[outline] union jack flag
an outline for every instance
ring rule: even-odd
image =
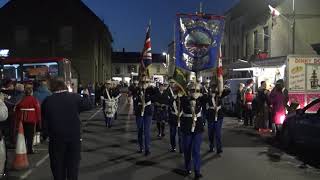
[[[144,47],[142,52],[142,56],[140,66],[140,74],[145,76],[149,76],[148,67],[148,66],[152,64],[152,59],[151,46],[151,42],[150,33],[151,25],[149,24],[146,35]]]

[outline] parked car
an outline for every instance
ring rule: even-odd
[[[284,148],[288,148],[293,145],[303,145],[306,147],[311,147],[320,148],[320,108],[318,108],[320,105],[320,97],[312,102],[302,109],[298,109],[287,116],[284,122],[281,132],[280,136],[281,142]],[[316,111],[310,111],[313,110],[317,107]]]

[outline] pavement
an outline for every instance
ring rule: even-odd
[[[166,128],[166,138],[158,139],[155,124],[152,127],[152,136],[151,155],[146,157],[141,154],[136,153],[137,149],[135,118],[132,111],[132,105],[127,104],[125,97],[120,100],[118,118],[111,129],[106,128],[101,110],[97,109],[87,112],[81,114],[81,120],[84,125],[83,133],[82,158],[80,166],[79,180],[103,180],[107,179],[118,180],[178,180],[193,179],[193,175],[189,177],[185,177],[181,175],[183,167],[183,156],[178,153],[173,153],[169,152],[169,145],[168,128]],[[213,153],[208,153],[208,139],[205,131],[201,154],[202,160],[202,168],[203,180],[232,180],[236,179],[255,180],[320,180],[320,170],[302,162],[300,158],[286,153],[268,143],[269,135],[262,135],[251,129],[243,127],[234,118],[226,117],[224,121],[223,132],[223,137],[224,151],[221,157]],[[23,179],[38,180],[53,180],[50,169],[50,163],[48,157],[47,144],[42,144],[36,148],[41,152],[35,155],[30,155],[29,160],[31,165],[30,169],[22,171],[10,171],[8,179],[11,180]]]

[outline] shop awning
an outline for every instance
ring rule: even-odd
[[[280,67],[284,65],[285,65],[287,58],[287,56],[279,56],[281,57],[277,57],[267,58],[262,60],[256,61],[252,61],[252,66],[263,67]]]

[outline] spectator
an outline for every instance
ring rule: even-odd
[[[36,91],[34,93],[34,98],[35,96],[41,105],[44,100],[46,98],[52,94],[50,90],[49,91],[47,81],[41,81],[40,85]]]
[[[25,96],[18,104],[16,108],[17,116],[17,120],[22,122],[23,124],[25,134],[27,149],[27,153],[30,154],[34,154],[33,145],[33,140],[35,133],[35,128],[40,121],[41,116],[40,111],[40,107],[39,103],[36,98],[32,96],[33,94],[33,89],[32,85],[27,85],[25,88]]]
[[[7,160],[7,150],[5,144],[6,144],[5,139],[5,135],[4,130],[7,129],[8,129],[8,125],[6,119],[7,121],[8,115],[8,109],[4,102],[4,96],[1,92],[0,95],[0,177],[4,177],[6,174],[7,173],[6,170],[7,164],[6,166]]]
[[[257,108],[256,117],[256,121],[255,125],[258,130],[259,128],[259,131],[265,131],[268,129],[269,119],[269,104],[268,100],[269,90],[267,90],[267,85],[265,81],[263,81],[262,80],[261,85],[258,90],[257,101]]]
[[[245,102],[245,118],[244,125],[246,126],[251,125],[249,126],[253,126],[253,117],[252,108],[252,104],[254,97],[253,92],[251,88],[249,88],[245,94],[244,98]]]
[[[50,82],[50,88],[53,94],[45,99],[42,104],[43,134],[44,138],[48,137],[50,138],[49,145],[49,153],[52,173],[55,180],[63,180],[67,179],[74,180],[78,179],[78,175],[80,159],[80,148],[81,144],[80,142],[81,136],[80,131],[81,124],[79,116],[79,112],[91,109],[91,103],[90,103],[88,91],[83,94],[83,98],[77,94],[68,92],[68,89],[63,80],[55,79]]]
[[[241,94],[243,89],[245,85],[242,83],[239,84],[239,89],[237,90],[236,109],[237,113],[236,111],[239,121],[242,122],[243,120],[243,116],[244,118],[243,113],[243,99],[241,98]]]
[[[284,85],[283,80],[278,80],[275,87],[272,91],[269,97],[270,99],[271,112],[272,122],[273,129],[276,135],[279,135],[279,128],[281,124],[282,124],[285,117],[286,111],[286,104],[287,100],[286,93],[284,90]]]
[[[80,95],[83,90],[84,89],[82,83],[79,83],[78,91],[78,95],[79,93]]]
[[[96,106],[100,105],[101,100],[100,99],[102,92],[101,91],[101,87],[100,83],[96,82],[95,85],[95,89],[94,87],[95,91],[95,102]]]
[[[17,102],[21,101],[25,94],[24,93],[24,85],[19,83],[17,83],[15,87],[15,93],[14,97],[16,102]]]

